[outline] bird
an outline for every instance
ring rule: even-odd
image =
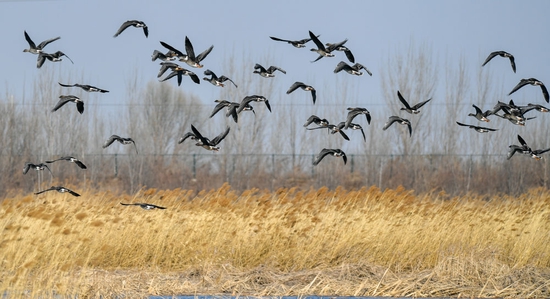
[[[310,30],[309,33],[310,37],[317,47],[316,49],[314,48],[310,49],[310,50],[319,54],[318,58],[311,62],[315,62],[319,60],[324,57],[333,57],[335,56],[331,52],[337,48],[343,45],[347,40],[337,44],[332,44],[331,48],[330,49],[324,46],[322,42],[320,41],[316,35],[314,35]]]
[[[208,150],[215,151],[219,151],[220,148],[217,146],[228,134],[230,130],[229,126],[223,133],[222,131],[222,133],[211,140],[202,136],[202,135],[192,124],[191,126],[192,132],[197,140],[200,142],[196,143],[196,146],[200,146]]]
[[[347,128],[354,130],[360,130],[364,139],[365,143],[366,142],[366,138],[363,128],[358,124],[354,123],[350,123]]]
[[[218,103],[215,107],[210,116],[210,118],[211,118],[221,110],[224,108],[228,108],[227,109],[226,117],[232,116],[235,122],[237,123],[238,121],[238,117],[237,110],[240,105],[240,103],[235,102],[231,102],[224,100],[215,100],[216,103]],[[255,115],[255,112],[253,108],[250,104],[246,104],[242,111],[252,111]]]
[[[133,139],[131,138],[124,138],[117,135],[112,135],[105,141],[102,147],[105,148],[106,148],[111,145],[114,141],[118,141],[120,143],[125,145],[129,144],[133,144],[137,154],[138,152],[137,147]]]
[[[203,80],[207,81],[216,86],[224,87],[224,82],[229,81],[236,87],[238,87],[231,79],[223,75],[219,77],[213,72],[210,70],[208,69],[204,71],[204,74],[207,76],[211,76],[210,78],[204,77]]]
[[[467,115],[470,116],[474,117],[480,121],[486,122],[490,122],[490,121],[487,117],[494,113],[490,110],[486,110],[488,111],[482,112],[482,111],[479,107],[474,104],[472,104],[472,105],[476,111],[476,114],[470,113]]]
[[[403,97],[399,91],[397,91],[397,94],[399,99],[405,107],[400,109],[400,110],[404,110],[409,113],[413,114],[417,114],[420,113],[420,108],[430,101],[431,101],[431,99],[418,103],[411,107],[408,103]]]
[[[480,133],[486,133],[490,131],[496,131],[499,129],[495,129],[484,127],[472,125],[468,125],[457,121],[456,123],[461,126],[465,126],[475,130],[476,131]]]
[[[536,160],[540,160],[543,158],[540,155],[546,152],[550,151],[550,148],[546,149],[533,150],[529,153],[531,157],[532,158]]]
[[[58,83],[58,84],[64,87],[79,87],[85,91],[89,92],[93,92],[108,93],[109,91],[94,86],[83,84],[63,84],[59,82]]]
[[[69,102],[72,102],[76,104],[77,111],[81,114],[83,114],[84,110],[84,103],[79,97],[72,95],[63,95],[59,96],[60,100],[58,102],[52,110],[53,113]]]
[[[190,41],[186,35],[185,40],[185,46],[187,57],[187,59],[184,59],[184,63],[185,62],[192,67],[198,68],[202,68],[204,66],[199,63],[212,51],[212,50],[214,46],[213,45],[207,49],[203,52],[196,56],[195,55],[192,43]]]
[[[393,123],[397,122],[398,124],[405,125],[407,126],[411,137],[412,135],[412,129],[410,121],[406,119],[402,118],[398,116],[390,116],[388,121],[385,124],[383,128],[383,130],[385,130],[390,127]]]
[[[318,165],[321,160],[327,155],[331,155],[335,157],[342,157],[345,165],[347,162],[347,157],[345,153],[345,152],[340,149],[331,149],[323,148],[319,154],[318,154],[313,162],[313,165]]]
[[[38,53],[37,64],[37,68],[41,68],[45,61],[48,60],[52,62],[57,62],[62,61],[61,57],[63,56],[67,57],[74,65],[74,63],[66,54],[61,51],[55,51],[57,52],[51,54],[43,52]]]
[[[313,87],[302,82],[296,81],[297,82],[293,83],[287,91],[286,93],[289,94],[296,90],[298,88],[300,88],[305,91],[310,91],[312,96],[313,104],[315,104],[316,100],[316,91]]]
[[[505,58],[509,58],[510,62],[512,68],[514,73],[516,73],[516,69],[515,60],[513,55],[507,52],[503,51],[497,51],[490,53],[482,65],[482,67],[485,65],[496,56],[500,56]]]
[[[520,146],[516,145],[510,145],[509,147],[509,151],[507,157],[508,161],[516,152],[519,152],[523,154],[531,154],[532,152],[532,150],[520,135],[518,133],[517,138],[521,145]]]
[[[519,110],[520,109],[522,114],[523,114],[529,111],[534,110],[545,113],[548,112],[550,112],[550,109],[538,104],[535,104],[529,103],[525,106],[519,106]]]
[[[252,73],[258,74],[263,77],[268,78],[276,76],[273,73],[278,70],[284,74],[286,74],[286,71],[276,66],[271,66],[268,68],[267,69],[265,68],[261,65],[257,63],[256,63],[254,67],[254,72]]]
[[[126,206],[130,206],[134,205],[135,206],[139,206],[143,209],[145,210],[160,209],[166,209],[166,207],[163,207],[152,204],[146,203],[122,203],[122,202],[119,204]]]
[[[367,122],[369,125],[371,121],[371,116],[369,111],[365,108],[357,107],[353,108],[348,106],[347,110],[349,111],[345,122],[345,127],[343,128],[347,129],[350,125],[352,120],[357,116],[363,114],[366,116]]]
[[[547,103],[550,101],[550,96],[547,89],[544,84],[544,83],[534,78],[529,78],[527,79],[521,79],[520,81],[512,90],[508,95],[510,95],[518,90],[524,86],[528,85],[529,84],[535,86],[539,85],[541,89],[544,97]]]
[[[147,25],[142,21],[134,20],[129,20],[125,22],[120,26],[120,27],[113,37],[117,37],[119,35],[127,28],[131,26],[135,27],[136,28],[142,28],[145,36],[148,37],[148,33],[149,34]]]
[[[334,70],[334,73],[338,73],[343,70],[350,74],[360,76],[364,74],[359,70],[363,69],[371,76],[372,76],[372,72],[370,71],[361,64],[360,63],[356,63],[352,66],[348,65],[346,62],[342,61],[338,63],[338,64]]]
[[[63,160],[75,163],[79,168],[83,169],[87,169],[86,165],[85,165],[78,159],[71,156],[63,156],[65,157],[57,158],[59,159],[44,161],[47,163],[54,163],[54,162]]]
[[[325,44],[328,50],[331,52],[335,50],[338,51],[343,51],[346,56],[351,63],[355,63],[355,59],[350,49],[343,45],[347,42],[347,38],[345,41],[338,43],[327,43]]]
[[[61,38],[59,36],[51,39],[46,40],[42,42],[37,46],[35,44],[26,31],[24,31],[24,34],[25,38],[29,45],[29,49],[24,49],[23,52],[28,52],[34,54],[38,54],[42,52],[44,47],[50,43],[54,41],[58,40]]]
[[[46,192],[51,191],[56,191],[62,193],[68,193],[76,197],[78,197],[81,195],[67,188],[60,186],[51,186],[50,188],[34,193],[36,195]]]
[[[41,171],[45,169],[47,169],[50,173],[52,176],[53,174],[50,169],[46,164],[42,163],[38,164],[34,164],[29,162],[26,162],[24,167],[23,170],[23,174],[26,174],[31,168],[37,171]]]
[[[158,77],[160,77],[166,70],[170,69],[173,71],[163,79],[159,82],[163,82],[176,76],[177,76],[178,87],[179,86],[180,86],[183,79],[183,76],[190,76],[190,77],[196,84],[200,84],[200,80],[198,76],[193,72],[186,69],[182,67],[177,64],[170,62],[162,62],[161,65],[161,69],[159,72]]]
[[[297,48],[302,48],[306,47],[305,44],[310,41],[311,41],[311,38],[308,38],[295,41],[293,40],[287,40],[271,36],[270,37],[271,39],[277,41],[286,42]]]
[[[329,123],[330,122],[326,119],[322,119],[315,115],[311,115],[307,120],[307,121],[304,125],[304,127],[306,127],[312,123],[314,123],[321,127],[328,127]]]
[[[263,96],[256,95],[252,95],[250,96],[246,96],[241,102],[237,110],[237,113],[239,113],[244,110],[245,110],[246,107],[250,106],[250,103],[254,101],[257,102],[264,102],[270,112],[271,112],[271,107],[269,101]]]
[[[174,51],[170,50],[168,52],[164,53],[160,52],[162,51],[155,50],[154,51],[151,57],[152,57],[152,61],[159,59],[163,61],[173,61],[177,59],[177,55]]]

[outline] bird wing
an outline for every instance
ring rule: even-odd
[[[347,137],[347,133],[346,135],[343,130],[339,130],[339,132],[344,139],[349,141],[350,140],[348,136]]]
[[[493,52],[489,54],[489,55],[486,59],[482,65],[483,66],[485,65],[496,56],[499,55],[499,51],[495,52]]]
[[[52,42],[57,40],[61,38],[58,36],[59,37],[52,38],[44,41],[39,44],[37,48],[41,50],[47,45]]]
[[[143,27],[144,36],[145,35],[147,39],[149,33],[148,31],[148,28],[145,24]]]
[[[541,149],[533,151],[532,152],[533,154],[538,155],[539,155],[546,152],[550,151],[550,148],[546,149]]]
[[[277,70],[283,73],[284,74],[286,74],[286,71],[276,66],[270,66],[267,70],[267,72],[272,74],[273,72]]]
[[[81,195],[69,189],[64,187],[64,188],[66,191],[67,192],[76,197],[78,197]]]
[[[285,42],[292,43],[292,41],[288,40],[286,40],[275,37],[270,36],[270,37],[272,40]]]
[[[313,103],[314,105],[316,101],[316,91],[317,90],[313,89],[311,91]]]
[[[206,58],[213,49],[214,46],[213,45],[211,46],[207,49],[201,53],[196,57],[196,61],[199,62]]]
[[[289,94],[296,90],[298,88],[305,85],[304,83],[300,82],[296,81],[298,82],[293,83],[287,91],[286,93]]]
[[[266,99],[264,102],[270,112],[272,111],[271,108],[269,101]]]
[[[113,37],[116,37],[124,31],[125,29],[134,24],[134,21],[127,21],[123,23]]]
[[[325,47],[321,41],[310,31],[309,30],[309,35],[311,39],[316,45],[319,50],[326,50]]]
[[[344,52],[346,56],[351,63],[355,63],[355,59],[352,53],[349,49],[345,50],[344,51]],[[367,71],[369,74],[371,73],[367,70]]]
[[[518,140],[523,147],[527,148],[528,146],[526,142],[524,140],[519,134],[518,136]]]
[[[191,61],[196,61],[196,59],[192,43],[190,41],[186,35],[185,40],[185,46],[186,52],[188,56]]]
[[[210,143],[209,140],[202,136],[202,135],[192,124],[191,126],[192,132],[194,133],[196,138],[200,139],[203,144],[208,144]]]
[[[411,108],[408,103],[403,97],[399,91],[397,91],[397,93],[398,97],[401,102],[405,107],[406,108],[410,110]]]
[[[160,41],[160,44],[164,47],[171,51],[173,51],[177,55],[182,57],[187,55],[180,51],[168,44],[162,41]]]
[[[74,162],[79,168],[83,169],[87,169],[86,165],[85,165],[79,160],[74,160]]]
[[[212,145],[216,145],[220,143],[228,134],[230,130],[230,127],[227,127],[227,129],[219,135],[214,138],[211,142]]]
[[[113,135],[109,137],[104,143],[102,147],[105,148],[109,146],[116,140],[121,140],[121,137],[117,135]]]
[[[516,73],[516,70],[515,59],[513,55],[511,55],[508,57],[510,61],[510,63],[514,73]]]
[[[383,128],[383,130],[385,130],[390,127],[393,123],[401,119],[400,117],[396,116],[390,116],[388,120],[385,124]]]
[[[472,127],[472,126],[458,122],[457,120],[456,123],[461,126]]]
[[[432,100],[430,99],[427,100],[416,104],[411,108],[414,109],[418,109],[420,108],[430,101]]]
[[[47,58],[52,55],[45,53],[42,52],[38,54],[37,61],[37,68],[41,68],[41,67],[44,63]]]
[[[321,150],[321,151],[316,157],[313,163],[313,165],[318,165],[321,160],[327,155],[334,152],[332,149],[327,149],[325,148]]]
[[[184,136],[179,139],[178,144],[180,144],[184,142],[184,141],[190,137],[195,137],[195,134],[191,132],[187,132]]]
[[[30,37],[26,31],[24,31],[25,38],[28,43],[30,48],[35,49],[37,48],[35,44]]]
[[[81,115],[84,111],[84,102],[82,101],[77,101],[76,104],[77,110]]]
[[[33,165],[32,163],[26,163],[23,169],[23,174],[26,174],[28,171]]]
[[[254,65],[254,69],[257,70],[258,68],[260,72],[267,72],[267,70],[261,65],[257,63]]]
[[[187,74],[192,80],[194,82],[197,84],[200,84],[200,80],[198,76],[195,73],[188,71]]]
[[[55,106],[52,110],[52,112],[54,112],[61,108],[63,106],[72,99],[68,98],[69,97],[62,97]]]
[[[355,67],[358,71],[361,69],[365,70],[369,76],[372,76],[372,72],[369,70],[363,65],[359,63],[357,63],[356,62]]]
[[[54,190],[55,190],[57,189],[53,186],[49,188],[38,192],[34,193],[36,195],[46,192]]]
[[[354,109],[349,111],[346,119],[345,126],[344,128],[347,129],[351,123],[354,118],[359,114],[360,114],[360,111]]]
[[[547,103],[548,102],[550,101],[550,97],[547,89],[543,83],[541,86],[540,84],[540,87],[544,96],[544,97]]]
[[[211,118],[220,111],[220,110],[229,105],[229,102],[227,101],[220,101],[214,108],[210,116],[210,118]]]
[[[239,87],[229,78],[224,75],[223,75],[217,79],[221,80],[219,81],[222,82],[229,81],[237,88]]]
[[[530,81],[523,79],[520,80],[520,81],[512,90],[508,95],[510,95],[524,86],[530,83],[528,82]]]
[[[337,73],[345,69],[350,68],[350,66],[346,63],[344,61],[340,61],[342,62],[339,62],[334,70],[334,73]]]

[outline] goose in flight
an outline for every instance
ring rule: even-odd
[[[50,43],[59,39],[60,39],[60,37],[56,37],[51,39],[46,40],[42,42],[37,46],[35,44],[26,31],[24,31],[24,34],[25,38],[29,45],[29,49],[24,49],[23,52],[28,52],[34,54],[38,54],[42,52],[44,47]]]
[[[343,70],[348,73],[353,75],[362,76],[363,74],[364,73],[359,70],[363,69],[372,77],[372,73],[365,67],[361,64],[359,63],[355,63],[355,64],[351,66],[346,63],[347,62],[341,61],[336,67],[334,70],[334,73],[338,73]]]
[[[57,161],[65,160],[66,161],[75,163],[79,168],[83,169],[87,169],[86,165],[85,165],[78,159],[71,156],[65,156],[54,160],[44,161],[47,163],[53,163]]]
[[[232,116],[233,119],[237,124],[238,120],[238,116],[237,109],[239,108],[240,104],[240,103],[235,102],[231,102],[224,100],[215,100],[216,103],[218,103],[213,110],[210,116],[210,118],[211,118],[221,110],[224,108],[228,108],[227,109],[226,117]],[[252,106],[248,103],[242,110],[243,111],[252,111],[255,115],[255,112]]]
[[[357,107],[353,108],[349,107],[346,109],[349,111],[345,122],[345,129],[348,129],[353,119],[357,116],[363,114],[366,116],[367,122],[369,125],[371,121],[371,116],[369,111],[365,108]]]
[[[335,56],[331,52],[337,48],[338,48],[347,42],[347,40],[337,44],[331,44],[330,48],[325,47],[321,41],[320,41],[316,35],[314,35],[310,30],[309,33],[310,37],[317,47],[316,49],[314,48],[310,49],[310,50],[319,54],[318,58],[311,62],[315,62],[319,60],[324,57],[333,57]]]
[[[183,76],[190,76],[190,77],[196,84],[200,84],[200,80],[199,78],[195,73],[184,68],[175,63],[169,62],[162,62],[161,64],[161,68],[157,77],[159,77],[163,75],[166,70],[170,69],[173,71],[163,79],[159,81],[162,82],[177,76],[178,87],[179,86],[180,86],[183,79]]]
[[[288,89],[286,93],[289,94],[296,90],[296,89],[300,88],[305,91],[310,91],[312,96],[313,104],[315,104],[316,100],[316,91],[313,87],[302,82],[297,81]]]
[[[59,85],[65,87],[78,87],[88,92],[93,92],[108,93],[109,91],[94,86],[83,84],[63,84],[59,82],[58,83]]]
[[[137,154],[138,152],[137,147],[133,139],[131,138],[124,138],[117,135],[112,135],[106,140],[102,147],[105,148],[106,148],[111,145],[114,141],[118,141],[120,143],[125,145],[129,144],[133,144]]]
[[[227,81],[231,82],[235,87],[238,87],[231,79],[223,75],[219,77],[213,72],[210,70],[208,69],[204,71],[204,74],[207,76],[211,76],[210,78],[204,77],[203,80],[207,81],[216,86],[224,87],[224,85],[223,83]]]
[[[495,129],[484,127],[472,125],[468,125],[457,121],[456,123],[461,126],[469,127],[469,128],[474,130],[480,133],[486,133],[492,131],[496,131],[499,129]]]
[[[37,195],[45,192],[52,191],[56,191],[62,193],[68,193],[76,197],[78,197],[81,195],[67,188],[60,186],[53,186],[49,188],[35,193],[33,194]]]
[[[503,51],[497,51],[490,53],[482,65],[482,67],[485,65],[495,57],[498,56],[505,58],[509,58],[510,62],[512,68],[514,73],[516,73],[516,69],[515,60],[513,55],[507,52]]]
[[[246,96],[241,102],[237,110],[237,113],[239,113],[249,106],[250,106],[250,103],[254,101],[257,102],[264,102],[270,112],[271,112],[271,107],[269,101],[263,96],[255,95],[251,95],[253,96]]]
[[[276,76],[273,74],[275,71],[279,71],[283,73],[284,74],[286,74],[286,71],[276,66],[271,66],[268,68],[267,69],[265,68],[261,65],[257,63],[256,63],[254,67],[254,74],[258,74],[263,77],[268,78]]]
[[[230,130],[229,126],[223,133],[222,131],[222,133],[211,140],[202,136],[202,135],[192,124],[191,126],[192,132],[197,140],[199,140],[199,141],[196,145],[212,151],[219,151],[220,148],[217,146],[228,134]]]
[[[64,56],[68,58],[74,65],[74,63],[66,54],[61,51],[57,51],[57,52],[51,54],[43,52],[38,53],[37,64],[37,68],[41,68],[45,61],[48,60],[52,62],[57,62],[62,61],[61,57]]]
[[[286,42],[297,48],[302,48],[306,47],[305,44],[310,41],[311,41],[311,38],[308,38],[295,41],[296,40],[287,40],[275,37],[270,36],[271,39],[277,41]]]
[[[470,116],[474,117],[480,121],[487,122],[491,121],[487,118],[487,117],[492,114],[494,114],[493,111],[489,110],[482,112],[482,111],[479,107],[474,104],[472,104],[476,112],[475,114],[473,113],[469,113],[468,116]]]
[[[205,59],[207,55],[211,52],[214,46],[213,45],[211,46],[203,52],[196,56],[195,55],[192,43],[190,41],[186,35],[185,39],[185,43],[186,55],[187,59],[184,59],[184,63],[185,62],[192,67],[198,68],[202,68],[204,66],[200,64],[201,61]]]
[[[313,165],[318,165],[319,163],[325,156],[330,155],[336,157],[342,157],[345,165],[347,162],[347,157],[345,153],[345,152],[340,149],[331,149],[323,148],[319,154],[318,154],[313,162]]]
[[[400,109],[412,114],[416,114],[420,113],[420,108],[430,101],[432,100],[430,99],[427,100],[416,104],[411,107],[407,101],[404,98],[398,90],[397,92],[398,98],[405,107]]]
[[[160,209],[166,209],[166,207],[163,207],[152,204],[146,203],[122,203],[122,202],[119,204],[126,206],[139,206],[143,209],[145,210]]]
[[[363,128],[358,124],[354,123],[350,123],[347,128],[354,130],[360,130],[364,139],[365,143],[366,142],[366,138]]]
[[[524,154],[531,154],[532,152],[532,150],[520,135],[518,133],[518,141],[519,141],[521,145],[510,145],[507,157],[508,160],[517,152]]]
[[[120,26],[120,27],[113,37],[117,37],[119,35],[126,29],[131,26],[135,27],[136,28],[142,28],[145,36],[148,37],[148,28],[144,22],[143,21],[133,20],[129,20],[125,22]]]
[[[154,50],[154,51],[151,57],[152,57],[152,61],[159,59],[163,61],[173,61],[177,59],[177,56],[175,52],[171,50],[170,49],[167,53],[163,53],[157,50]]]
[[[522,114],[523,114],[529,111],[534,110],[545,113],[548,112],[550,112],[550,109],[538,104],[535,104],[529,103],[525,106],[519,106],[518,108],[521,110]]]
[[[53,177],[53,174],[50,169],[45,163],[35,164],[27,162],[24,167],[23,170],[23,174],[26,174],[31,168],[37,171],[41,171],[45,169],[47,169]]]
[[[307,121],[304,125],[304,127],[306,127],[310,125],[311,123],[315,123],[317,125],[321,127],[328,127],[329,123],[330,122],[326,119],[322,119],[315,115],[311,115],[307,120]]]
[[[405,125],[409,128],[408,129],[411,137],[412,135],[412,127],[410,121],[406,119],[402,118],[398,116],[390,116],[388,121],[385,124],[383,128],[383,130],[387,130],[392,124],[396,122],[401,125]]]
[[[63,95],[59,96],[60,100],[58,102],[52,110],[53,113],[69,102],[72,102],[76,104],[77,111],[81,114],[83,114],[84,110],[84,102],[79,98],[73,95]]]
[[[546,87],[545,87],[544,83],[534,78],[530,78],[526,79],[521,79],[520,81],[512,90],[508,95],[510,95],[518,90],[524,86],[528,85],[539,86],[541,88],[544,98],[548,104],[549,100],[550,102],[550,96]]]

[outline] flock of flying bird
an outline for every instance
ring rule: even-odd
[[[185,40],[185,51],[181,51],[165,42],[159,41],[166,51],[153,50],[152,61],[161,60],[158,76],[160,83],[176,77],[178,86],[182,84],[183,76],[189,76],[194,83],[200,84],[200,78],[193,72],[173,61],[183,62],[193,68],[203,68],[202,62],[213,49],[213,45],[196,56],[192,43],[186,35]],[[352,75],[361,76],[365,72],[371,77],[373,73],[361,64],[355,62],[355,58],[350,49],[345,46],[347,39],[337,43],[322,43],[317,35],[309,31],[309,37],[299,40],[288,40],[270,36],[271,40],[287,43],[297,48],[305,48],[307,43],[311,41],[317,46],[311,50],[319,55],[312,63],[326,57],[334,57],[334,51],[342,51],[352,65],[340,60],[333,72],[337,73],[344,71]],[[483,111],[474,104],[475,113],[468,114],[481,122],[489,122],[488,116],[494,115],[508,120],[516,125],[525,125],[526,121],[535,118],[524,116],[528,111],[550,112],[548,108],[538,104],[529,104],[525,106],[517,106],[511,99],[509,103],[498,102],[493,109]],[[327,129],[330,134],[338,133],[346,140],[350,140],[344,129],[360,130],[365,141],[366,137],[362,125],[352,122],[357,116],[364,115],[369,126],[371,122],[370,112],[365,107],[349,107],[346,120],[338,123],[331,123],[326,119],[311,115],[303,126],[308,130]],[[231,117],[237,124],[239,114],[243,111],[254,111],[253,103],[263,102],[271,113],[271,107],[268,99],[261,95],[245,96],[240,102],[232,102],[224,100],[216,100],[216,105],[211,113],[210,118],[225,109],[225,117]],[[212,151],[218,151],[220,142],[230,133],[229,126],[219,135],[211,139],[204,136],[195,126],[191,124],[191,130],[177,141],[181,144],[188,139],[195,140],[196,145]],[[60,38],[58,37],[46,40],[36,46],[25,30],[24,35],[30,47],[23,52],[38,54],[37,67],[40,68],[46,60],[57,63],[64,56],[71,60],[63,52],[57,51],[51,54],[44,52],[44,47]],[[538,160],[548,149],[532,150],[519,134],[518,139],[521,145],[509,145],[508,160],[516,153],[526,154]],[[234,81],[224,75],[218,76],[209,69],[205,69],[203,80],[222,88],[229,81],[234,87],[238,87]],[[77,110],[81,115],[84,111],[84,101],[73,95],[61,95],[58,102],[51,111],[55,112],[69,102],[75,103]],[[402,110],[412,115],[419,114],[422,107],[431,101],[430,99],[411,105],[398,90],[396,96],[403,106]],[[341,157],[346,165],[347,159],[345,152],[337,148],[323,148],[313,161],[313,165],[317,165],[327,156]],[[545,100],[549,103],[549,95],[544,83],[534,78],[523,79],[510,91],[509,96],[526,85],[540,86]],[[286,74],[285,70],[276,66],[265,67],[256,63],[252,72],[266,78],[273,78],[276,72]],[[393,114],[384,125],[382,130],[386,130],[395,123],[406,126],[411,137],[413,129],[410,120]],[[131,20],[123,23],[113,37],[118,36],[125,30],[131,26],[142,29],[146,38],[149,34],[147,25],[143,21]],[[317,98],[315,87],[296,80],[285,93],[289,94],[300,88],[311,93],[313,105]],[[513,72],[517,72],[514,56],[504,51],[491,52],[482,65],[483,66],[497,56],[509,59]],[[133,139],[112,135],[103,144],[104,149],[116,141],[122,144],[132,144],[138,154],[137,147]],[[107,90],[84,84],[60,84],[63,88],[78,87],[88,92],[108,93]],[[47,164],[26,163],[22,173],[27,174],[29,169],[42,170],[46,169],[51,172]],[[468,127],[480,133],[485,133],[498,130],[490,128],[462,123],[457,121],[457,125]],[[77,193],[62,186],[53,186],[34,194],[50,191],[66,192],[74,196],[81,196]],[[87,167],[77,158],[67,156],[45,162],[67,161],[72,162],[82,169]],[[165,208],[145,203],[126,204],[121,205],[138,205],[145,209],[163,209]],[[161,78],[169,70],[169,75]],[[313,123],[317,127],[309,127]]]

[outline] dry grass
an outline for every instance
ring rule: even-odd
[[[322,189],[305,192],[287,188],[272,192],[248,190],[239,195],[225,185],[219,189],[208,192],[143,190],[133,196],[81,190],[83,196],[79,198],[53,192],[40,196],[15,196],[3,200],[0,207],[0,292],[23,297],[77,294],[83,298],[124,294],[132,298],[150,295],[191,294],[277,295],[333,295],[511,297],[550,297],[550,192],[545,189],[535,189],[519,197],[498,196],[484,197],[473,195],[451,198],[443,193],[416,194],[403,188],[381,191],[374,187],[354,191]],[[168,207],[168,209],[147,211],[136,207],[121,206],[118,202],[147,202]]]

